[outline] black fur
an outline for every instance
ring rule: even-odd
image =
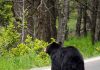
[[[75,47],[71,46],[65,47],[61,47],[61,44],[60,44],[53,42],[53,43],[48,46],[47,45],[46,52],[47,53],[50,55],[52,63],[51,68],[51,70],[84,70],[84,61],[82,55],[80,53]]]

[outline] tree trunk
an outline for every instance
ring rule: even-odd
[[[68,16],[68,6],[69,0],[65,0],[61,1],[59,0],[58,11],[58,20],[59,22],[57,36],[57,41],[60,42],[64,43],[65,37],[65,33],[67,28]]]
[[[25,14],[25,18],[27,23],[26,27],[27,25],[27,34],[28,34],[34,38],[34,22],[33,15],[35,10],[34,5],[34,4],[33,0],[25,0],[25,11],[26,9]],[[26,13],[27,13],[27,14],[26,15]]]
[[[13,0],[13,11],[15,19],[15,23],[14,24],[16,29],[20,34],[21,32],[21,42],[24,42],[25,38],[26,33],[25,35],[26,32],[24,26],[24,8],[25,10],[24,5],[24,0]]]
[[[97,21],[96,28],[95,39],[96,41],[100,41],[100,0],[99,1],[98,10],[97,17]]]
[[[36,21],[38,22],[34,22],[34,34],[35,38],[36,38],[46,41],[50,42],[50,38],[56,38],[56,22],[55,24],[56,18],[55,11],[54,4],[55,6],[55,1],[51,0],[41,0],[37,8],[37,13],[34,14],[35,19],[34,17],[35,21]],[[36,1],[36,3],[38,2],[40,1]]]
[[[87,31],[90,32],[91,32],[91,13],[88,9],[87,11]]]
[[[83,30],[84,36],[87,36],[87,26],[86,28],[87,24],[87,6],[84,6],[83,9]],[[87,5],[87,4],[86,3],[86,5]]]
[[[81,26],[82,14],[82,6],[83,5],[79,4],[78,9],[78,14],[76,27],[76,35],[79,36],[80,36]]]
[[[91,32],[92,44],[95,44],[95,35],[96,23],[97,16],[98,4],[98,0],[92,0],[92,11],[91,18],[92,26],[91,24],[92,28],[91,26]]]
[[[68,18],[67,22],[70,18],[70,11],[71,13],[70,8],[70,1],[68,1],[68,7],[67,5],[68,10],[67,8],[68,13],[67,14],[67,20]],[[68,40],[69,29],[66,24],[65,31],[65,40]]]
[[[18,32],[22,32],[21,31],[20,29],[22,29],[18,27],[20,22],[21,23],[22,23],[22,19],[23,7],[23,1],[21,0],[14,0],[13,3],[13,12],[15,19],[15,23],[14,24],[16,28],[18,31]]]

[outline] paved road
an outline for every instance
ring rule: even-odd
[[[100,57],[96,57],[94,58],[86,59],[85,62],[85,70],[100,70]],[[48,67],[37,68],[29,69],[32,70],[50,70],[50,66]]]
[[[93,58],[86,60],[85,61],[85,70],[100,70],[100,57],[95,57],[97,58]]]

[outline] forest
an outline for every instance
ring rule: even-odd
[[[44,52],[44,50],[47,46],[49,44],[53,42],[62,42],[64,47],[65,46],[72,45],[79,49],[85,59],[100,55],[100,0],[0,0],[0,70],[28,70],[31,68],[37,67],[48,66],[50,65],[50,59],[48,55]]]

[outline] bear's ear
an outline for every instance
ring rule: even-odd
[[[59,47],[60,47],[59,43],[54,42],[50,45],[53,46],[54,48]]]
[[[57,42],[57,43],[61,48],[62,46],[62,42]]]
[[[62,46],[62,42],[58,42],[59,45]]]
[[[56,47],[54,46],[56,46],[59,44],[55,42],[51,42],[53,43],[49,45]]]

